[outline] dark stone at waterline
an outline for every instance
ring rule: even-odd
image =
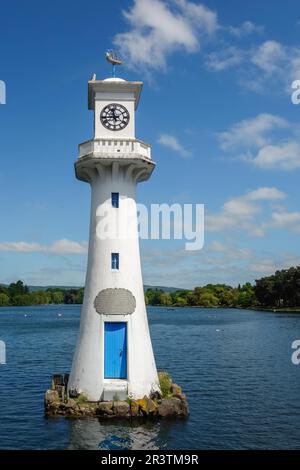
[[[173,397],[169,399],[162,399],[161,402],[158,407],[158,415],[162,417],[175,416],[187,416],[189,413],[187,402],[180,399],[176,397]]]
[[[113,404],[113,414],[116,416],[121,417],[130,416],[130,404],[124,401],[115,401]]]
[[[111,416],[114,414],[113,409],[113,401],[108,401],[110,402],[101,402],[98,404],[97,413],[100,416],[105,416],[103,417]]]

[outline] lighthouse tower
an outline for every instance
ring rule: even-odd
[[[151,151],[149,145],[135,138],[135,112],[138,106],[143,82],[128,81],[118,78],[109,78],[98,81],[95,76],[88,83],[88,106],[94,113],[94,138],[79,145],[79,155],[75,165],[76,176],[79,180],[87,182],[91,185],[91,210],[88,261],[85,290],[78,338],[68,385],[69,393],[81,393],[92,401],[124,399],[128,396],[139,398],[159,390],[159,383],[151,341],[144,298],[139,246],[136,201],[136,184],[145,181],[150,177],[155,165],[151,158]]]

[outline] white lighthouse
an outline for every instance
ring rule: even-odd
[[[79,334],[68,385],[69,392],[84,394],[91,401],[119,399],[124,400],[128,395],[138,399],[159,390],[159,383],[149,330],[144,297],[140,258],[136,204],[136,187],[138,182],[145,181],[150,177],[155,165],[151,158],[151,150],[149,145],[135,138],[135,112],[138,106],[143,82],[126,81],[119,78],[110,78],[98,81],[95,76],[88,83],[88,106],[94,113],[94,138],[79,145],[79,156],[75,164],[76,177],[80,180],[87,182],[91,185],[91,211],[88,261],[84,300],[82,308]]]

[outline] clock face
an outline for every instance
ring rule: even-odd
[[[123,106],[117,103],[111,103],[104,107],[101,112],[100,117],[101,122],[103,126],[110,130],[115,131],[121,130],[125,128],[128,124],[130,117],[128,110]]]

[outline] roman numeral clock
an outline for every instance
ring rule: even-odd
[[[130,117],[128,110],[123,105],[116,103],[111,103],[103,108],[100,115],[101,122],[104,127],[113,131],[117,131],[123,129],[128,125]]]

